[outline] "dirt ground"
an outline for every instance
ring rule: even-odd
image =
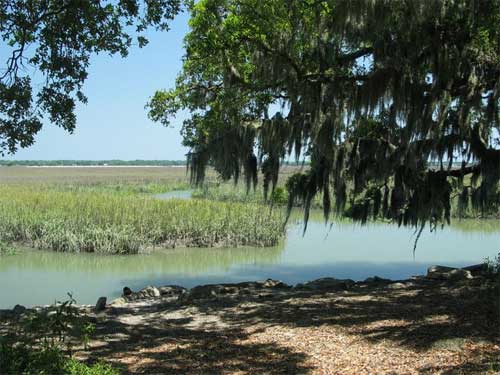
[[[154,299],[110,307],[96,315],[97,329],[95,338],[89,350],[79,352],[78,357],[92,361],[99,359],[106,360],[123,369],[125,374],[375,374],[500,374],[500,347],[498,313],[495,298],[496,292],[477,279],[456,283],[423,280],[403,283],[398,289],[387,286],[358,285],[346,291],[299,291],[292,289],[263,291],[256,293],[180,303],[170,299]]]

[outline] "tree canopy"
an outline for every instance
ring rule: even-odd
[[[303,203],[307,219],[311,201],[315,195],[322,194],[325,214],[343,213],[347,203],[354,219],[364,222],[370,218],[384,217],[402,224],[421,228],[427,223],[434,225],[449,221],[452,191],[460,191],[460,208],[471,207],[482,210],[499,204],[500,145],[500,0],[389,1],[385,0],[201,0],[191,7],[190,31],[185,40],[186,51],[183,67],[174,89],[156,92],[149,104],[149,117],[166,125],[179,110],[186,109],[192,113],[183,125],[184,144],[192,149],[188,158],[194,184],[203,182],[206,167],[212,164],[224,179],[244,177],[248,187],[257,183],[257,169],[262,169],[264,191],[275,189],[281,163],[287,155],[310,160],[310,169],[291,177],[287,183],[290,194],[289,208],[295,202]]]
[[[144,33],[150,26],[163,30],[168,28],[167,22],[179,11],[182,0],[3,0],[0,3],[0,33],[2,57],[6,59],[4,67],[0,66],[0,155],[7,151],[13,153],[20,147],[27,147],[33,143],[35,134],[41,129],[44,116],[53,123],[69,131],[73,130],[76,123],[75,108],[76,100],[85,103],[87,99],[82,91],[82,86],[87,77],[90,56],[95,53],[104,52],[126,56],[135,36],[139,47],[148,43]]]

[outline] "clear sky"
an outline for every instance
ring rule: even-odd
[[[184,13],[177,16],[168,32],[150,32],[148,35],[150,43],[144,48],[132,47],[127,58],[123,59],[118,56],[111,57],[104,54],[93,56],[89,70],[89,75],[83,90],[89,99],[87,105],[79,104],[77,108],[77,127],[72,135],[47,122],[36,138],[36,143],[29,148],[20,150],[13,156],[8,156],[4,159],[33,160],[53,160],[57,159],[88,160],[119,159],[127,160],[142,159],[183,160],[187,150],[181,146],[180,128],[182,121],[182,115],[174,120],[170,129],[149,120],[144,106],[156,90],[172,87],[181,68],[183,52],[183,39],[188,30],[188,15]]]

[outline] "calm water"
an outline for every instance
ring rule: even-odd
[[[168,192],[157,194],[154,195],[155,198],[166,200],[164,199],[190,199],[192,195],[192,190],[176,190]]]
[[[424,273],[430,264],[461,266],[473,264],[483,261],[485,257],[492,257],[500,251],[500,223],[496,221],[467,221],[457,222],[451,227],[433,233],[423,232],[414,260],[412,250],[414,237],[412,231],[382,224],[375,224],[363,227],[347,223],[337,223],[328,228],[319,220],[310,222],[307,234],[303,237],[300,225],[291,227],[286,240],[280,246],[264,249],[241,248],[235,249],[194,249],[160,250],[148,255],[114,256],[101,256],[89,254],[67,254],[35,250],[19,251],[17,255],[0,257],[0,308],[10,308],[19,303],[27,306],[52,303],[55,299],[64,299],[67,292],[72,292],[79,303],[94,303],[100,295],[111,299],[119,296],[124,285],[138,290],[148,285],[178,284],[189,287],[199,284],[275,278],[292,284],[327,276],[359,280],[374,275],[396,279]]]

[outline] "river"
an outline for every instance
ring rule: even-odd
[[[136,290],[149,285],[176,284],[189,287],[199,284],[229,282],[274,278],[292,284],[322,277],[350,278],[360,280],[373,275],[395,279],[401,279],[424,273],[429,265],[438,264],[454,266],[464,266],[481,262],[487,257],[494,257],[500,250],[500,223],[496,220],[470,220],[456,221],[449,227],[432,232],[424,231],[413,255],[414,231],[386,224],[372,224],[361,226],[346,222],[338,222],[325,226],[319,213],[314,215],[304,236],[301,223],[290,226],[285,240],[278,246],[271,248],[244,248],[218,249],[200,248],[165,250],[159,249],[149,254],[121,256],[117,255],[73,254],[27,249],[21,249],[14,255],[0,257],[0,308],[12,308],[16,303],[28,306],[49,304],[57,300],[65,300],[69,291],[80,304],[93,304],[99,296],[108,296],[108,301],[119,296],[124,285]]]

